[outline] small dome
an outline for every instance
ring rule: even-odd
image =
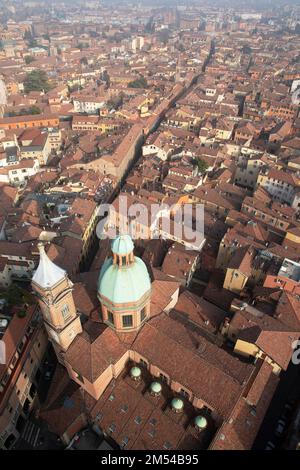
[[[155,381],[156,382],[152,382],[150,386],[150,389],[152,393],[159,394],[161,392],[162,388],[161,384],[160,383]]]
[[[130,373],[131,377],[134,378],[139,378],[141,375],[141,369],[139,367],[135,366],[131,368]]]
[[[199,415],[195,418],[194,422],[196,427],[202,430],[206,428],[208,424],[207,421],[207,419],[203,416]]]
[[[124,256],[128,254],[133,252],[134,248],[134,245],[132,240],[130,236],[128,235],[121,235],[112,241],[111,248],[113,253],[117,255]]]
[[[183,408],[184,404],[182,400],[178,398],[173,398],[171,404],[172,408],[176,411],[181,411]]]

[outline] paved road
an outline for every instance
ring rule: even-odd
[[[49,449],[54,450],[61,450],[65,448],[65,446],[59,439],[58,441],[58,436],[55,435],[48,430],[46,423],[35,419],[31,418],[26,423],[23,430],[21,435],[17,443],[15,444],[14,449],[19,450],[45,450]]]
[[[29,447],[34,448],[39,444],[39,440],[41,428],[38,425],[31,421],[27,421],[24,427],[23,431],[21,435],[21,440],[28,444]]]

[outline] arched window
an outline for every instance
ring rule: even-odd
[[[114,317],[112,312],[110,311],[108,311],[108,320],[113,326],[114,324]]]
[[[71,315],[70,312],[69,307],[66,303],[65,306],[64,304],[61,311],[64,321],[65,321],[69,319]]]
[[[145,319],[146,317],[146,307],[145,307],[141,310],[140,315],[140,320],[141,324]]]

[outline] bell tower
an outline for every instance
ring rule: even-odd
[[[56,352],[59,361],[64,365],[64,353],[77,335],[82,332],[81,322],[74,303],[72,292],[73,284],[69,279],[66,272],[51,261],[46,254],[43,244],[39,242],[38,246],[40,254],[40,259],[38,267],[33,276],[32,281],[32,286],[38,299],[43,317],[46,330]]]

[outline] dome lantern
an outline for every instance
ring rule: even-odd
[[[207,420],[204,416],[200,415],[197,415],[194,420],[194,424],[196,429],[201,432],[202,431],[207,428],[208,424]]]
[[[112,241],[111,248],[113,255],[113,261],[114,265],[118,265],[120,267],[124,266],[128,266],[129,264],[134,262],[134,257],[133,253],[134,249],[134,245],[130,236],[128,235],[121,235]]]
[[[139,367],[135,366],[133,366],[130,370],[130,375],[132,379],[136,381],[139,380],[140,380],[141,376],[141,369]]]
[[[183,400],[182,400],[179,398],[173,398],[171,402],[171,406],[172,408],[175,413],[179,413],[183,411],[184,405]]]
[[[162,388],[161,384],[159,382],[155,381],[156,382],[152,382],[150,386],[150,390],[151,394],[155,396],[159,396],[161,394]]]

